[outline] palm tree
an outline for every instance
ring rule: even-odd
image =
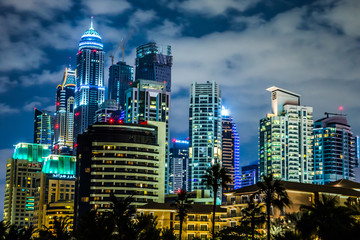
[[[135,228],[134,219],[136,215],[136,210],[135,206],[131,205],[134,200],[132,196],[127,197],[123,199],[124,198],[116,198],[114,194],[112,192],[110,195],[110,199],[112,202],[112,210],[110,215],[113,220],[114,220],[117,230],[117,239],[121,240],[136,239],[136,235],[137,233]]]
[[[77,228],[74,234],[77,240],[88,240],[92,239],[101,240],[107,240],[114,239],[114,233],[115,227],[114,220],[107,214],[98,214],[98,211],[93,210],[83,214],[81,218],[77,224]]]
[[[137,222],[135,227],[137,231],[138,235],[137,239],[140,240],[159,240],[160,238],[161,229],[157,229],[157,217],[155,217],[151,215],[142,215],[137,217]]]
[[[207,169],[206,173],[203,177],[202,175],[203,182],[207,187],[211,187],[213,191],[213,209],[212,230],[212,238],[215,239],[215,223],[216,203],[217,195],[219,188],[226,188],[228,183],[231,183],[232,181],[226,169],[227,168],[221,167],[220,163],[216,163],[211,166],[211,167]]]
[[[261,181],[256,184],[259,189],[258,193],[262,195],[263,195],[264,200],[266,208],[267,220],[267,239],[270,240],[271,236],[270,232],[271,224],[270,219],[271,211],[271,207],[276,207],[281,210],[284,207],[289,205],[290,201],[287,193],[285,189],[282,184],[281,180],[277,179],[273,179],[273,175],[268,175],[270,176],[263,176],[263,177],[262,181]]]
[[[58,217],[60,218],[55,217],[54,220],[54,224],[53,228],[45,227],[46,228],[39,231],[39,235],[41,235],[42,239],[57,240],[68,240],[72,239],[72,235],[69,230],[69,228],[71,223],[71,219],[70,215],[65,217]]]
[[[176,198],[175,203],[172,204],[173,207],[174,205],[177,211],[177,215],[175,215],[179,218],[180,224],[180,228],[179,239],[182,240],[182,231],[183,223],[186,217],[189,210],[190,209],[192,208],[191,203],[192,205],[193,201],[189,199],[189,197],[188,193],[184,190],[180,190],[177,195],[177,200]]]
[[[174,235],[174,230],[171,228],[163,228],[161,232],[161,240],[176,240],[175,233]]]
[[[265,222],[265,216],[263,212],[262,211],[262,207],[259,202],[255,202],[254,200],[254,196],[251,196],[249,201],[247,203],[247,207],[246,207],[241,210],[242,216],[241,221],[247,225],[250,225],[251,231],[251,239],[255,239],[255,227]]]
[[[31,240],[32,238],[32,236],[35,231],[34,227],[32,226],[27,227],[27,228],[15,225],[10,225],[4,239],[7,240]]]
[[[322,195],[321,199],[315,199],[315,202],[311,206],[305,205],[301,206],[302,215],[300,219],[296,224],[296,226],[300,233],[302,239],[312,239],[312,237],[317,237],[321,239],[329,240],[334,239],[356,239],[353,234],[355,231],[359,232],[359,227],[354,216],[354,212],[350,208],[343,206],[339,206],[337,199],[334,197]]]

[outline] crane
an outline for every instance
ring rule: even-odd
[[[124,60],[125,48],[127,44],[133,33],[133,31],[130,31],[130,32],[127,37],[126,39],[123,39],[118,43],[113,51],[114,52],[109,51],[109,56],[111,59],[111,63],[113,66],[114,62],[114,59],[118,50],[121,48],[122,52],[122,62],[124,62]]]

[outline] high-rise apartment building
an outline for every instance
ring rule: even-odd
[[[39,144],[47,144],[51,145],[53,144],[54,136],[54,117],[52,113],[48,111],[42,110],[34,109],[34,143]]]
[[[64,217],[68,216],[71,217],[71,221],[68,231],[72,230],[75,188],[76,160],[76,156],[54,155],[49,155],[43,162],[43,166],[41,171],[41,175],[36,184],[38,190],[35,195],[35,202],[34,213],[32,221],[35,228],[41,228],[44,226],[50,229],[53,229],[54,217]]]
[[[222,110],[222,166],[226,168],[232,180],[232,182],[228,184],[228,188],[222,190],[227,191],[231,191],[240,187],[240,165],[239,160],[240,156],[239,147],[239,136],[237,132],[236,125],[229,113],[229,111],[223,107]]]
[[[93,27],[93,23],[91,21],[91,26],[82,36],[79,45],[79,50],[77,54],[77,72],[75,94],[75,113],[74,138],[76,139],[77,135],[83,133],[88,127],[88,126],[93,124],[96,110],[97,110],[100,104],[104,102],[105,98],[104,71],[104,61],[105,55],[102,42],[101,37]]]
[[[277,87],[271,87],[266,90],[271,91],[272,113],[267,114],[267,117],[260,120],[259,139],[259,165],[260,176],[265,175],[273,174],[275,178],[279,178],[286,181],[309,183],[313,182],[314,167],[312,145],[312,134],[313,123],[312,114],[313,110],[312,107],[304,106],[300,106],[300,95]]]
[[[190,95],[189,120],[189,180],[189,191],[193,191],[199,189],[206,189],[206,186],[202,182],[201,177],[205,174],[207,169],[214,163],[221,163],[222,151],[222,118],[221,113],[222,105],[222,101],[219,87],[217,83],[213,81],[214,82],[200,83],[195,82],[191,84]]]
[[[351,127],[348,123],[346,117],[341,115],[336,114],[333,116],[328,116],[333,114],[327,114],[327,117],[317,120],[314,124],[314,140],[313,144],[314,162],[314,171],[315,175],[314,180],[314,184],[325,184],[342,179],[355,181],[355,169],[358,164],[356,145],[356,138],[352,132]]]
[[[150,121],[165,122],[166,126],[166,139],[165,148],[166,152],[165,171],[166,193],[169,193],[169,180],[168,167],[170,155],[169,142],[169,138],[170,134],[169,129],[170,98],[170,93],[166,89],[166,83],[154,81],[139,79],[133,83],[131,88],[126,91],[125,116],[125,123],[140,123],[146,121]]]
[[[170,150],[169,173],[169,193],[174,193],[182,189],[188,191],[188,167],[189,145],[189,140],[172,139],[172,146]]]
[[[133,203],[137,206],[152,202],[164,202],[165,172],[165,123],[148,121],[141,124],[125,124],[97,123],[90,127],[88,131],[78,136],[77,159],[77,172],[75,202],[75,219],[79,219],[83,213],[91,209],[97,209],[100,213],[109,209],[111,205],[110,195],[111,191],[117,197],[123,199],[131,195],[134,199]]]
[[[73,147],[74,133],[74,116],[75,94],[76,70],[72,70],[70,67],[65,69],[63,80],[61,84],[57,86],[56,101],[56,109],[55,116],[54,133],[55,137],[54,144],[54,148],[53,148],[56,153],[60,153],[63,151],[71,151]]]
[[[110,66],[109,71],[109,80],[108,99],[111,99],[116,101],[118,105],[120,105],[123,110],[125,106],[125,91],[130,88],[133,81],[134,69],[134,67],[132,66],[127,65],[126,62],[121,62],[121,61],[117,63]]]
[[[22,226],[28,226],[32,225],[32,221],[35,204],[35,196],[38,190],[36,183],[40,180],[43,160],[51,154],[50,145],[26,143],[20,143],[15,146],[13,157],[7,160],[5,190],[4,213],[3,218],[5,222]]]
[[[166,84],[166,91],[171,93],[171,70],[173,58],[171,55],[171,46],[167,46],[166,53],[167,54],[163,54],[163,50],[161,46],[157,45],[154,41],[140,46],[136,48],[136,65],[135,80],[142,79],[151,80]]]

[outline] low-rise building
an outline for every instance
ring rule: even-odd
[[[212,225],[212,213],[213,205],[193,204],[191,209],[189,209],[187,217],[183,224],[182,238],[191,240],[196,237],[200,237],[202,239],[206,239],[211,237]],[[158,224],[158,228],[165,228],[174,229],[175,234],[177,238],[179,237],[180,223],[175,206],[170,203],[151,203],[137,208],[138,214],[149,214],[157,217]],[[226,209],[216,205],[215,226],[215,230],[216,232],[226,227],[227,222],[222,218],[226,218]]]

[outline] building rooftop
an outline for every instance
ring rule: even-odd
[[[202,214],[207,214],[212,212],[213,205],[197,204],[192,204],[192,208],[187,212],[190,214],[200,213],[198,214],[204,213]],[[169,210],[176,210],[175,206],[172,206],[172,203],[149,203],[143,206],[137,208],[140,209],[150,209]],[[216,207],[216,212],[220,213],[228,211],[224,208],[221,208],[218,204]]]
[[[353,182],[349,180],[340,180],[335,182],[332,182],[326,185],[320,185],[304,183],[291,182],[287,181],[282,181],[284,188],[287,190],[299,191],[303,192],[320,193],[339,194],[347,196],[353,196],[360,197],[360,192],[352,188],[360,188],[360,183]],[[239,194],[254,193],[260,189],[256,185],[251,185],[236,190],[236,191],[225,194],[228,195],[232,193]]]

